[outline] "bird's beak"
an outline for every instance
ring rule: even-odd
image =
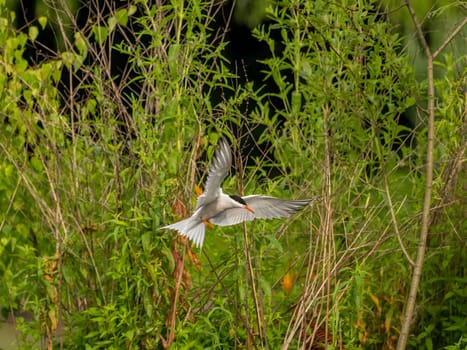
[[[247,205],[244,205],[244,208],[252,213],[254,213],[253,209]]]

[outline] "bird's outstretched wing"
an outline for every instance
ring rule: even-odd
[[[250,196],[241,197],[253,211],[253,213],[243,208],[237,208],[227,209],[215,217],[210,219],[210,222],[216,225],[223,226],[235,225],[244,221],[251,221],[256,218],[265,219],[271,219],[275,218],[286,217],[300,210],[305,206],[310,203],[311,199],[299,200],[287,200],[274,197],[259,195],[250,195]]]
[[[195,210],[206,204],[207,204],[213,200],[222,192],[221,185],[223,181],[227,175],[231,167],[232,161],[232,156],[230,148],[225,138],[221,138],[212,161],[207,180],[205,186],[204,193],[198,198],[196,208]]]

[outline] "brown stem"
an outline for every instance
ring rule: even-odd
[[[405,349],[410,329],[416,302],[416,298],[423,268],[424,258],[430,221],[430,214],[433,179],[433,154],[435,134],[434,131],[434,117],[435,113],[434,96],[435,92],[434,88],[433,67],[433,56],[427,42],[424,37],[422,29],[412,6],[410,0],[406,0],[406,4],[416,28],[416,32],[427,57],[428,101],[427,111],[428,115],[428,135],[426,155],[426,178],[422,220],[417,255],[413,271],[412,279],[405,312],[397,345],[397,350],[401,350]]]
[[[387,199],[392,222],[395,234],[402,252],[405,256],[407,260],[413,268],[415,264],[414,262],[405,248],[400,233],[397,222],[395,210],[394,212],[394,205],[393,205],[388,182],[387,174],[385,174],[384,177],[384,182],[386,195]]]
[[[244,250],[247,267],[249,276],[248,277],[250,281],[251,285],[253,302],[254,302],[256,318],[261,348],[266,349],[268,348],[265,328],[264,321],[264,311],[261,307],[259,300],[259,296],[258,291],[256,285],[256,277],[254,271],[253,264],[250,252],[249,243],[248,232],[247,227],[245,221],[243,224],[243,232]],[[242,179],[243,177],[243,164],[239,156],[236,163],[239,173],[239,178]],[[239,193],[243,196],[243,183],[240,179],[239,186]],[[248,310],[248,303],[246,303],[246,307]],[[246,291],[246,295],[248,295],[248,291]]]
[[[185,264],[186,251],[188,247],[188,240],[184,244],[182,253],[180,254],[178,250],[176,242],[173,251],[176,262],[175,267],[175,275],[176,283],[171,308],[167,322],[168,326],[168,332],[167,339],[162,339],[163,347],[167,349],[171,347],[175,338],[175,331],[176,321],[177,307],[179,298]]]
[[[421,277],[428,233],[431,221],[431,202],[433,182],[433,156],[435,136],[434,117],[435,119],[435,94],[433,64],[434,60],[444,49],[448,44],[461,30],[467,22],[466,17],[445,40],[436,51],[432,53],[422,31],[421,25],[409,0],[404,0],[415,25],[417,35],[427,58],[427,75],[428,87],[427,96],[428,102],[427,109],[428,119],[427,128],[428,134],[426,156],[426,176],[425,191],[420,234],[416,261],[415,262],[413,274],[404,317],[401,327],[400,335],[397,346],[397,350],[401,350],[405,349],[413,316],[418,288]]]

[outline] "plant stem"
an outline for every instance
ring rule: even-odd
[[[433,180],[433,154],[435,134],[434,131],[434,117],[435,111],[434,96],[433,60],[433,56],[423,34],[421,26],[417,18],[414,10],[409,0],[406,0],[406,5],[409,11],[416,29],[416,31],[427,58],[428,100],[427,113],[428,111],[428,122],[427,127],[428,131],[428,135],[426,155],[426,178],[424,199],[421,228],[418,246],[417,256],[414,267],[413,274],[404,317],[401,328],[400,336],[397,345],[397,350],[401,350],[405,349],[409,333],[414,311],[418,289],[421,277],[424,262],[424,258],[428,233],[430,222],[430,213],[432,192]]]

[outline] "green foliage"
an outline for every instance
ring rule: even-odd
[[[24,56],[26,44],[35,40],[50,20],[42,16],[25,34],[13,30],[14,15],[0,10],[0,154],[0,275],[0,303],[5,314],[14,309],[30,312],[33,321],[17,319],[23,347],[39,344],[73,349],[244,348],[306,347],[328,328],[334,348],[394,348],[412,271],[405,254],[414,255],[425,184],[423,172],[426,131],[423,121],[412,131],[396,121],[425,94],[425,84],[418,84],[401,45],[402,40],[376,14],[376,3],[268,1],[264,13],[271,25],[255,26],[254,35],[268,46],[271,56],[261,61],[267,82],[274,86],[272,92],[256,81],[237,86],[240,80],[223,54],[228,45],[212,28],[211,1],[175,1],[160,7],[141,1],[113,10],[108,17],[91,13],[86,29],[72,34],[67,48],[39,66],[30,66]],[[464,344],[466,308],[465,240],[462,203],[465,180],[460,172],[465,144],[465,70],[459,73],[460,59],[447,54],[437,67],[445,73],[436,82],[438,92],[435,190],[438,209],[434,210],[430,248],[421,288],[418,317],[411,343],[415,348],[461,348]],[[207,173],[200,154],[203,149],[210,160],[221,133],[228,136],[236,153],[243,145],[241,132],[257,134],[259,145],[273,157],[260,156],[249,167],[237,162],[237,173],[223,184],[226,192],[264,193],[281,197],[316,198],[312,206],[290,220],[261,221],[209,230],[203,250],[193,255],[182,241],[159,227],[189,214],[193,207],[193,189]],[[110,69],[112,54],[127,56],[128,64],[118,75]],[[60,80],[64,74],[73,77],[65,92]],[[135,83],[142,91],[132,92]],[[274,170],[279,177],[267,177]]]

